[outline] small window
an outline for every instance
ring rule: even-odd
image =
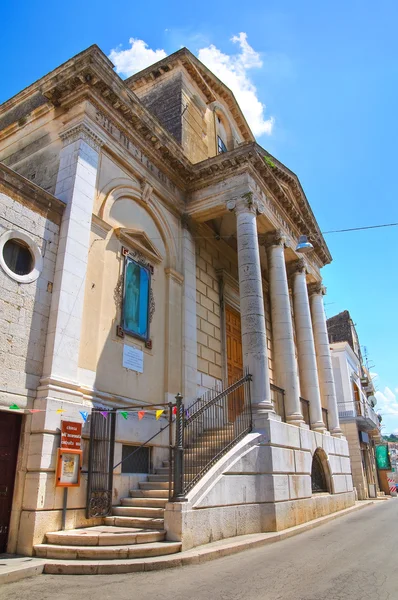
[[[34,262],[33,257],[27,244],[21,240],[15,239],[10,239],[5,244],[3,248],[3,253],[4,261],[8,268],[14,273],[18,275],[27,275],[33,270]]]
[[[217,136],[218,146],[218,154],[227,152],[227,149],[225,144],[223,141],[220,137],[221,136]]]
[[[149,473],[150,471],[151,456],[150,447],[142,447],[131,445],[122,445],[122,463],[121,467],[122,473]]]

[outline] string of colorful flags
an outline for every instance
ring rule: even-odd
[[[119,414],[126,420],[128,419],[129,413],[133,412],[138,414],[138,420],[141,421],[144,417],[146,413],[150,414],[153,412],[149,410],[137,410],[131,409],[129,410],[117,410],[118,414]],[[165,413],[165,409],[156,409],[155,411],[156,421]],[[89,413],[88,411],[78,411],[85,423],[88,419]],[[32,414],[42,412],[46,412],[46,409],[25,409]],[[99,410],[100,414],[106,419],[111,412],[110,408],[109,410]],[[20,408],[17,404],[13,404],[9,406],[9,410],[25,410]],[[66,412],[66,409],[60,408],[55,411],[57,415]],[[177,410],[175,405],[172,410],[172,414],[175,415]]]

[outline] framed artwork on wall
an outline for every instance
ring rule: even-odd
[[[149,312],[151,277],[151,273],[149,268],[132,259],[130,256],[126,256],[124,268],[124,280],[122,318],[122,325],[124,332],[145,341],[149,341],[149,330],[150,316]]]

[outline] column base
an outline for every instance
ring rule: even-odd
[[[291,425],[300,426],[305,423],[303,416],[301,413],[293,413],[291,414],[286,416],[286,423],[290,424]]]
[[[277,421],[282,421],[281,417],[275,413],[273,406],[267,402],[263,402],[258,404],[252,405],[252,412],[253,430],[262,430],[265,426],[265,422],[270,420]]]
[[[326,429],[326,428],[323,422],[321,421],[317,421],[319,422],[311,423],[311,430],[315,431],[319,433],[325,433]]]
[[[344,437],[343,431],[338,427],[330,431],[330,432],[332,436],[341,438]]]

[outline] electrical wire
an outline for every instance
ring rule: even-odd
[[[378,228],[390,227],[394,226],[398,226],[398,223],[390,223],[388,224],[375,225],[360,227],[352,228],[337,230],[333,230],[322,232],[322,236],[323,235],[334,233],[347,232],[363,230]]]

